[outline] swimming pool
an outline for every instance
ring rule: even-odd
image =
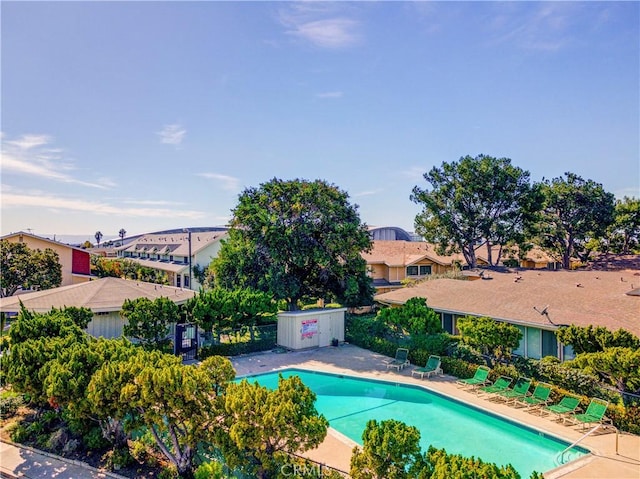
[[[418,386],[296,369],[288,369],[280,371],[249,376],[245,378],[272,389],[277,388],[279,374],[286,378],[296,374],[317,396],[316,409],[326,417],[332,427],[358,444],[362,444],[362,433],[369,419],[383,420],[395,419],[417,427],[421,434],[421,446],[424,451],[431,445],[437,448],[444,448],[447,452],[477,457],[485,461],[501,465],[512,464],[523,478],[528,478],[533,471],[545,472],[561,465],[559,455],[569,444],[559,439]],[[577,447],[562,455],[563,464],[588,454],[588,450]]]

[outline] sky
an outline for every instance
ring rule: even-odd
[[[399,226],[411,232],[421,207],[409,200],[413,187],[429,188],[423,175],[433,168],[478,154],[511,158],[512,164],[530,172],[532,181],[555,178],[569,171],[601,184],[617,197],[640,197],[640,2],[268,2],[150,2],[16,2],[1,1],[1,146],[0,233],[26,231],[45,236],[83,235],[92,242],[95,231],[114,239],[122,227],[131,235],[173,228],[226,225],[242,191],[276,179],[325,180],[346,192],[367,226]]]

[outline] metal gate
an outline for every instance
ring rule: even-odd
[[[182,357],[183,360],[193,360],[197,358],[198,338],[198,334],[197,325],[189,323],[185,324],[176,324],[175,328],[174,349],[174,354]]]

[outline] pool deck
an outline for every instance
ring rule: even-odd
[[[454,377],[444,375],[427,379],[412,377],[411,371],[415,366],[410,366],[399,372],[387,369],[384,362],[388,357],[351,345],[345,344],[338,347],[328,347],[302,351],[278,353],[272,352],[231,358],[238,376],[262,373],[290,367],[342,374],[401,383],[422,385],[432,390],[526,425],[572,443],[584,435],[579,426],[568,426],[523,410],[484,399],[457,386]],[[616,455],[616,433],[610,428],[605,431],[597,431],[583,440],[580,445],[590,450],[592,454],[560,468],[545,472],[545,479],[567,478],[572,479],[640,479],[640,436],[620,432],[617,438],[618,450]],[[325,440],[318,448],[304,454],[309,458],[335,468],[348,472],[350,468],[350,456],[355,443],[331,428]]]

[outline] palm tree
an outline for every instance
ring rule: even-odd
[[[100,242],[103,236],[103,234],[99,231],[97,231],[94,236],[97,242],[97,246],[99,247]]]
[[[123,228],[122,227],[119,231],[119,236],[121,239],[121,246],[123,243],[124,238],[126,235],[126,230]]]

